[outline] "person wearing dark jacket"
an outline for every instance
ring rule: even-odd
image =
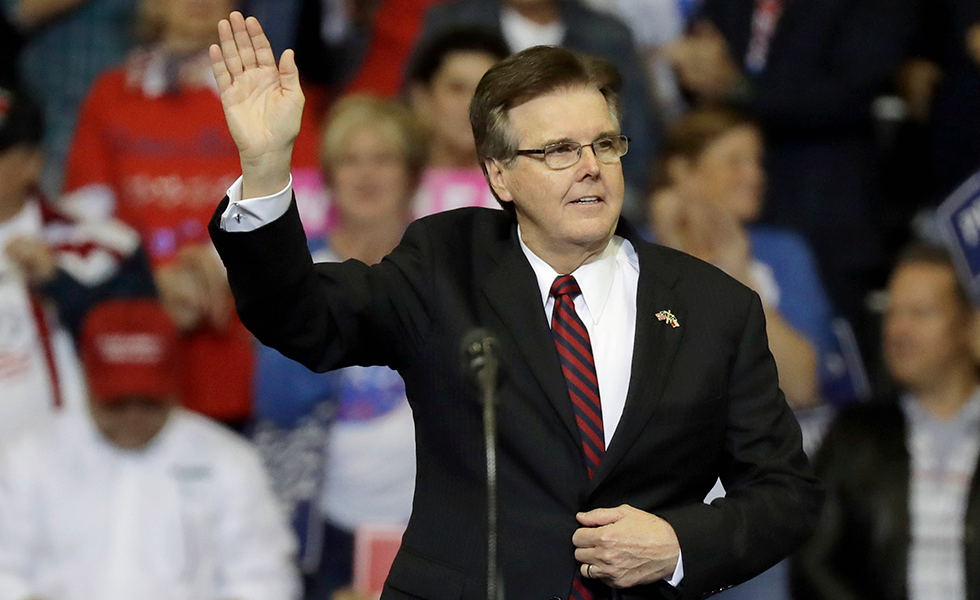
[[[855,406],[839,415],[830,428],[814,464],[818,475],[825,481],[828,493],[820,527],[795,560],[795,597],[799,600],[977,600],[980,596],[980,479],[974,478],[980,447],[980,377],[971,345],[973,311],[945,250],[928,246],[912,246],[901,255],[889,285],[889,303],[884,323],[883,348],[887,366],[902,391],[888,399]]]

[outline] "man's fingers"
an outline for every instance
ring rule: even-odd
[[[256,66],[257,62],[256,54],[252,42],[244,17],[240,12],[236,11],[231,13],[229,18],[236,45],[237,45],[243,69],[248,69]]]
[[[275,66],[275,59],[271,44],[265,35],[259,21],[254,17],[248,17],[245,21],[245,25],[251,41],[251,44],[254,50],[257,63],[259,67]]]
[[[576,518],[581,525],[588,527],[598,527],[610,524],[619,520],[624,516],[622,512],[619,508],[600,508],[586,512],[577,514]]]
[[[229,20],[223,19],[218,23],[219,42],[226,69],[230,74],[232,78],[236,77],[243,72],[242,61],[239,52]]]
[[[223,59],[221,48],[216,44],[212,44],[209,49],[209,54],[211,61],[212,71],[218,86],[219,95],[223,93],[232,83],[232,78]]]
[[[300,83],[299,72],[295,60],[295,55],[292,49],[287,49],[281,55],[279,64],[280,80],[280,86],[285,90],[291,92],[300,91]]]

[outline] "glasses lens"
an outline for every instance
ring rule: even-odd
[[[544,150],[544,159],[547,165],[554,169],[561,169],[575,164],[579,159],[582,148],[580,144],[572,142],[564,142],[548,145]]]
[[[581,157],[583,149],[581,144],[574,142],[563,142],[545,146],[543,153],[543,157],[547,165],[553,169],[564,169],[577,163]],[[624,134],[619,136],[596,139],[591,145],[598,160],[605,163],[614,163],[628,151],[628,138]]]
[[[628,148],[628,140],[625,136],[622,135],[614,137],[597,139],[593,144],[596,155],[599,160],[608,163],[616,162],[621,156],[625,155]]]

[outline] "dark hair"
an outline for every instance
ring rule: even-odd
[[[516,157],[517,145],[509,129],[509,110],[518,105],[556,90],[583,87],[596,89],[604,95],[615,122],[621,122],[620,92],[622,84],[620,76],[615,67],[607,61],[559,47],[547,46],[535,46],[514,54],[491,67],[479,83],[470,106],[470,117],[478,158],[485,175],[487,175],[486,160],[491,159],[509,161]],[[500,203],[506,208],[511,208],[508,203]]]
[[[735,108],[726,106],[713,106],[694,109],[673,122],[666,128],[663,148],[654,166],[654,180],[658,188],[670,185],[667,165],[672,158],[681,157],[696,161],[707,147],[716,140],[734,129],[741,127],[750,127],[758,129],[758,124],[745,114]]]
[[[510,55],[510,51],[504,39],[499,33],[485,27],[470,26],[450,29],[432,39],[423,45],[408,69],[406,82],[416,82],[428,85],[442,66],[448,55],[457,52],[472,52],[486,54],[500,61]]]
[[[965,308],[973,307],[972,299],[960,278],[949,250],[944,246],[930,241],[914,240],[908,244],[899,252],[892,270],[893,274],[903,267],[923,264],[948,268],[954,276],[954,291],[957,298]]]
[[[27,93],[21,90],[7,89],[0,88],[0,151],[4,151],[16,145],[40,146],[43,140],[44,128],[43,114],[39,105],[35,103]]]

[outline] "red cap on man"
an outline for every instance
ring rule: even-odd
[[[98,305],[86,317],[82,327],[80,350],[92,398],[104,402],[111,402],[126,397],[169,399],[176,395],[176,328],[169,316],[156,300],[143,298],[109,300]]]

